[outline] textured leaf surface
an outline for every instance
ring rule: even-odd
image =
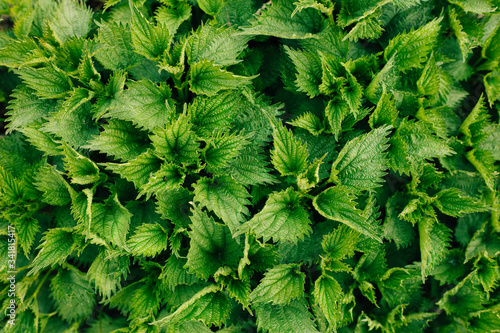
[[[156,224],[144,224],[138,227],[134,234],[130,238],[127,242],[127,246],[131,251],[135,255],[141,255],[154,257],[155,256],[166,249],[168,245],[168,234],[166,230],[159,224],[155,223]]]
[[[43,269],[47,267],[62,263],[72,252],[74,243],[73,234],[70,229],[58,228],[51,229],[44,235],[43,242],[40,246],[40,250],[32,263],[32,268],[29,272],[30,275],[34,275]]]
[[[92,205],[92,228],[103,237],[114,244],[121,247],[125,246],[126,237],[129,229],[131,214],[119,201],[117,196],[110,197],[104,204],[96,203]]]
[[[309,234],[312,230],[310,226],[311,221],[306,210],[302,205],[298,193],[292,190],[292,187],[284,191],[272,193],[266,203],[263,209],[258,213],[248,222],[248,226],[252,232],[254,232],[258,239],[262,237],[265,242],[271,238],[275,241],[287,241],[296,242]]]
[[[331,187],[321,193],[314,198],[313,203],[314,207],[320,214],[329,219],[341,222],[363,234],[381,242],[379,225],[375,225],[365,218],[362,211],[356,208],[356,202],[354,201],[354,197],[346,188],[339,186]]]
[[[264,304],[260,303],[255,306],[255,311],[259,328],[267,330],[272,333],[280,333],[293,332],[310,333],[319,332],[315,327],[311,317],[313,316],[308,311],[304,299],[296,300],[287,305],[274,305],[270,303]]]
[[[294,135],[292,131],[280,124],[276,124],[273,129],[274,146],[274,150],[271,150],[272,162],[276,169],[283,175],[299,175],[307,166],[307,162],[308,154],[306,146],[298,139]]]

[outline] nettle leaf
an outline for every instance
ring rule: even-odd
[[[191,130],[191,126],[188,122],[188,118],[182,115],[178,119],[173,121],[164,128],[153,130],[154,135],[150,136],[154,148],[156,153],[170,161],[180,164],[190,164],[197,160],[199,155],[199,144],[197,141],[196,135]]]
[[[354,195],[346,188],[342,186],[334,186],[336,187],[331,187],[322,192],[314,198],[313,203],[314,207],[320,214],[329,219],[341,222],[363,234],[380,242],[382,242],[381,235],[381,231],[379,226],[368,220],[363,215],[363,211],[357,209]]]
[[[172,37],[176,32],[182,23],[187,20],[191,17],[191,7],[186,0],[182,0],[180,1],[164,2],[167,6],[162,6],[157,9],[155,13],[155,17],[157,22],[165,26],[169,32]]]
[[[71,179],[71,183],[83,185],[90,184],[98,181],[100,177],[99,170],[98,166],[91,160],[87,157],[83,156],[67,144],[63,144],[64,162],[65,169],[67,170],[68,174]]]
[[[163,161],[158,157],[149,149],[147,151],[138,156],[134,159],[126,163],[120,164],[110,163],[105,164],[106,168],[118,174],[122,177],[129,181],[133,182],[137,190],[143,186],[143,185],[147,184],[151,175],[159,170],[163,163]]]
[[[420,239],[421,262],[422,268],[422,274],[423,280],[435,266],[441,262],[448,250],[451,234],[451,230],[442,223],[436,221],[430,217],[424,217],[418,221],[418,227]]]
[[[97,291],[98,289],[100,294],[105,299],[107,299],[121,287],[121,281],[122,277],[126,278],[129,270],[130,258],[126,256],[120,256],[114,257],[103,251],[96,258],[91,265],[87,274],[89,281],[93,282]]]
[[[156,196],[157,200],[157,211],[163,218],[171,221],[174,225],[186,228],[190,222],[190,211],[191,205],[190,203],[193,199],[194,195],[189,191],[183,187],[174,189],[163,191]]]
[[[210,178],[203,177],[193,186],[195,195],[194,200],[200,203],[202,207],[207,207],[207,209],[214,212],[229,227],[230,231],[234,234],[244,220],[244,216],[249,214],[249,209],[245,206],[251,203],[247,200],[250,196],[246,189],[241,185],[236,182],[229,176],[222,176],[218,177]]]
[[[26,38],[26,37],[21,40],[11,40],[8,44],[4,45],[0,51],[0,65],[9,67],[14,68],[18,68],[24,65],[29,65],[33,64],[42,63],[47,60],[43,52],[32,38]]]
[[[159,253],[163,251],[167,248],[168,244],[168,232],[160,224],[156,223],[154,224],[143,224],[137,228],[134,234],[130,238],[127,242],[127,246],[130,250],[133,255],[139,255],[155,257]]]
[[[184,182],[186,176],[178,166],[170,163],[164,163],[157,172],[156,172],[149,177],[148,183],[141,186],[141,191],[138,196],[139,197],[146,194],[146,200],[149,200],[150,196],[154,193],[160,193],[164,191],[178,187]]]
[[[342,289],[338,282],[334,278],[327,274],[322,274],[315,282],[314,289],[314,293],[313,291],[315,301],[319,306],[323,312],[327,320],[330,325],[334,326],[336,322],[336,319],[338,316],[336,312],[339,311],[337,304],[343,300],[344,296]]]
[[[165,318],[154,323],[162,326],[173,323],[183,323],[192,320],[200,320],[207,325],[211,326],[212,325],[220,326],[226,322],[230,314],[232,307],[230,298],[215,285],[211,285],[206,287],[193,296],[191,299],[181,305],[176,311]]]
[[[253,306],[256,314],[258,327],[263,330],[267,330],[273,333],[283,333],[294,332],[315,333],[320,332],[316,329],[312,318],[312,314],[309,312],[304,299],[293,300],[289,305],[274,305],[271,303],[258,303]]]
[[[57,105],[55,101],[50,99],[42,99],[35,95],[35,90],[25,87],[20,87],[11,95],[11,99],[8,107],[9,111],[5,114],[8,116],[7,121],[7,133],[10,133],[15,130],[20,130],[32,124],[42,120],[55,110]]]
[[[369,133],[356,138],[348,142],[340,152],[336,160],[333,164],[330,179],[334,182],[357,191],[371,190],[379,186],[387,168],[388,159],[385,152],[389,145],[387,145],[388,140],[387,136],[392,126],[385,126],[373,130]]]
[[[53,267],[57,264],[62,264],[73,251],[75,242],[72,229],[68,228],[52,228],[46,232],[43,238],[43,243],[39,246],[40,250],[31,264],[32,269],[28,273],[29,275],[33,275],[50,266]]]
[[[363,19],[372,14],[380,7],[384,5],[390,1],[384,0],[368,0],[354,1],[350,0],[343,3],[342,4],[341,10],[338,16],[338,20],[341,27],[345,27],[350,25]]]
[[[71,201],[70,193],[68,191],[68,186],[62,175],[58,172],[54,166],[45,165],[39,169],[35,175],[35,181],[34,185],[42,194],[42,201],[47,203],[51,205],[63,206]]]
[[[200,281],[195,274],[190,274],[185,267],[187,263],[187,258],[180,258],[175,255],[171,255],[166,262],[162,270],[162,274],[158,278],[164,281],[167,286],[173,291],[177,286],[182,285],[191,285]]]
[[[489,115],[486,108],[484,100],[483,95],[481,95],[476,105],[469,114],[460,127],[459,131],[465,135],[465,142],[467,145],[475,147],[480,143],[487,137],[489,133],[486,129],[489,125]]]
[[[171,98],[171,91],[169,86],[165,83],[156,84],[147,79],[139,81],[131,81],[127,82],[128,89],[124,91],[119,98],[119,106],[111,109],[104,116],[133,122],[138,128],[152,131],[158,127],[162,127],[170,121],[174,117],[175,109],[174,102]]]
[[[32,246],[35,240],[35,237],[40,229],[39,222],[35,218],[27,216],[22,216],[14,221],[16,227],[18,240],[25,254],[26,255],[30,255]]]
[[[469,274],[466,278],[461,281],[452,289],[447,291],[442,298],[437,304],[441,309],[445,310],[448,315],[455,314],[459,316],[467,316],[472,313],[483,309],[482,304],[484,300],[482,295],[472,281],[473,274]]]
[[[296,176],[302,172],[307,166],[308,151],[305,144],[295,137],[292,131],[288,129],[279,123],[272,126],[273,128],[274,150],[271,151],[271,159],[274,166],[283,176],[288,175],[294,175]]]
[[[86,145],[81,148],[91,149],[89,150],[99,151],[122,161],[129,161],[135,159],[141,154],[145,152],[149,145],[145,133],[137,129],[129,122],[116,119],[109,119],[107,124],[103,125],[103,131]]]
[[[323,19],[317,11],[311,8],[307,8],[293,15],[295,8],[292,0],[279,0],[264,8],[256,20],[252,20],[252,26],[243,28],[244,34],[257,35],[265,35],[291,39],[314,38],[316,34],[323,30]]]
[[[302,128],[306,130],[310,133],[315,136],[320,134],[324,131],[324,127],[319,118],[315,115],[310,112],[306,112],[292,121],[287,124],[289,124],[293,126]]]
[[[96,58],[104,67],[113,71],[128,70],[138,62],[140,58],[139,54],[135,53],[132,43],[132,34],[131,36],[130,26],[114,21],[107,22],[98,24],[99,28],[97,39],[101,46],[97,51],[95,55]]]
[[[92,119],[91,108],[90,103],[85,103],[71,111],[64,109],[59,110],[57,113],[52,114],[48,120],[40,129],[41,131],[50,133],[61,138],[71,146],[77,148],[82,146],[92,139],[92,136],[97,135],[99,131],[97,126]]]
[[[125,247],[126,237],[129,230],[130,222],[132,215],[119,201],[117,195],[112,195],[103,204],[97,203],[92,204],[92,230],[96,232],[113,244],[122,248]]]
[[[216,223],[212,218],[198,208],[192,210],[191,222],[192,220],[191,230],[189,233],[191,240],[188,254],[186,267],[192,272],[196,273],[196,275],[205,280],[212,276],[220,268],[226,266],[231,267],[237,265],[240,259],[243,255],[242,249],[231,236],[231,232],[227,226]]]
[[[83,2],[72,0],[62,0],[58,5],[53,14],[51,19],[48,23],[54,35],[53,36],[62,44],[69,38],[74,36],[79,37],[85,37],[90,30],[92,19],[92,12]]]
[[[248,143],[242,135],[235,134],[224,134],[220,133],[215,136],[204,151],[204,157],[208,167],[213,170],[214,169],[220,168],[225,166],[239,154],[239,153]]]
[[[249,85],[254,77],[239,76],[227,71],[216,65],[211,61],[201,61],[194,64],[190,67],[189,74],[190,77],[189,82],[190,90],[195,93],[200,95],[201,94],[209,96],[213,96],[222,90],[229,90],[238,89]]]
[[[434,48],[436,44],[438,34],[440,30],[440,24],[443,18],[441,17],[430,22],[416,30],[401,34],[392,39],[384,52],[384,60],[389,61],[394,55],[395,57],[396,66],[402,71],[405,71],[411,68],[420,66],[425,61],[427,56]]]
[[[283,48],[294,64],[297,72],[295,82],[299,91],[306,93],[311,98],[312,98],[320,94],[319,87],[322,81],[322,69],[320,57],[316,54],[312,52],[306,51],[294,50],[286,46]]]
[[[141,54],[150,59],[155,60],[159,58],[169,46],[171,39],[169,31],[166,27],[160,24],[156,26],[149,22],[137,8],[133,2],[130,2],[131,16],[131,27],[132,43],[137,53]]]
[[[356,248],[357,243],[360,239],[360,233],[357,231],[345,225],[340,225],[331,233],[323,237],[322,246],[324,251],[330,259],[335,260],[341,260],[352,257]]]
[[[242,34],[233,28],[221,27],[217,27],[212,24],[202,24],[193,35],[188,38],[186,46],[186,53],[189,64],[195,64],[201,61],[210,61],[217,66],[226,66],[233,65],[241,61],[238,57],[245,48],[250,37]]]
[[[243,185],[254,185],[271,184],[276,183],[276,178],[270,172],[271,169],[267,167],[268,163],[262,149],[257,147],[248,145],[241,151],[239,155],[229,162],[227,167],[222,170],[231,175],[234,180]]]
[[[242,107],[242,96],[237,92],[228,91],[211,97],[200,96],[196,96],[188,107],[187,112],[189,123],[193,125],[193,130],[199,135],[205,137],[210,137],[213,132],[227,130]]]
[[[456,188],[445,189],[436,194],[436,200],[432,202],[439,210],[445,214],[455,217],[462,216],[467,213],[480,212],[488,210],[488,208],[482,203],[476,199],[468,196],[464,196],[462,191]]]
[[[470,12],[478,14],[485,14],[489,13],[494,12],[497,8],[492,5],[491,2],[495,3],[492,1],[489,2],[484,0],[450,0],[449,2],[456,5],[460,6],[461,8],[467,12]]]
[[[78,321],[89,317],[93,311],[96,304],[96,301],[94,291],[86,277],[77,269],[68,265],[67,269],[62,269],[51,279],[50,288],[58,312],[64,320],[72,322]]]
[[[387,92],[384,85],[382,95],[379,100],[375,109],[369,118],[369,124],[372,129],[386,125],[390,125],[395,127],[398,116],[398,112],[396,108],[396,102],[392,93]]]
[[[301,196],[291,188],[280,192],[275,192],[270,195],[263,209],[258,213],[246,224],[251,231],[254,232],[257,238],[263,238],[264,242],[272,238],[275,241],[290,241],[296,243],[299,239],[303,239],[312,232],[310,225],[311,222],[307,210],[301,205]]]
[[[198,4],[202,10],[206,13],[210,15],[215,16],[223,6],[224,4],[224,0],[202,0],[198,1]]]
[[[270,302],[275,305],[285,305],[290,303],[294,299],[298,299],[302,297],[304,292],[305,274],[300,271],[300,266],[293,264],[289,264],[287,265],[279,265],[267,271],[260,283],[252,292],[250,296],[253,302],[259,302],[266,303]]]
[[[17,70],[20,77],[30,89],[34,90],[36,95],[43,99],[51,99],[64,97],[71,89],[72,84],[67,74],[60,69],[53,65],[47,66],[39,69],[35,69],[27,67]]]

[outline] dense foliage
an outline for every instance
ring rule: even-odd
[[[2,17],[0,39],[0,90],[5,132],[0,139],[0,316],[5,332],[286,332],[491,332],[500,329],[500,241],[498,161],[500,157],[500,0],[275,0],[265,3],[255,0],[115,0],[80,2],[73,0],[0,0]]]

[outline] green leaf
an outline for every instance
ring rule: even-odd
[[[134,234],[130,238],[127,242],[127,246],[131,252],[135,256],[145,256],[154,257],[158,254],[166,249],[168,245],[168,233],[158,222],[153,224],[143,224],[137,228]]]
[[[157,195],[157,211],[163,218],[171,221],[175,226],[187,228],[190,221],[190,217],[189,219],[191,205],[190,204],[194,197],[189,190],[182,187],[164,191]]]
[[[223,169],[226,173],[230,174],[234,180],[243,185],[252,185],[271,184],[276,182],[276,178],[270,173],[270,169],[267,167],[268,163],[265,156],[263,154],[263,150],[264,149],[249,145],[242,149],[241,153],[232,160],[229,163],[227,167]]]
[[[484,101],[483,95],[481,95],[476,105],[469,114],[460,127],[459,131],[465,135],[465,143],[470,146],[475,147],[483,141],[487,137],[490,132],[485,130],[489,125],[489,115],[486,107]]]
[[[385,152],[388,148],[387,139],[391,126],[385,126],[373,130],[348,142],[340,152],[336,160],[333,164],[330,179],[337,184],[342,185],[357,191],[371,190],[379,186],[387,168],[388,159]]]
[[[192,221],[191,230],[189,234],[191,238],[186,267],[192,272],[196,273],[196,275],[205,280],[212,276],[221,267],[227,266],[232,267],[236,266],[243,255],[241,246],[232,238],[231,233],[228,227],[217,223],[203,211],[196,207],[192,212],[191,221]]]
[[[112,21],[98,24],[99,28],[97,40],[102,46],[96,51],[95,58],[106,68],[113,71],[126,70],[137,64],[141,56],[135,53],[132,43],[132,37],[129,26],[115,21]]]
[[[151,131],[158,127],[162,127],[170,121],[174,117],[175,109],[174,102],[171,98],[171,91],[169,86],[164,82],[158,85],[146,79],[139,81],[131,81],[127,83],[128,88],[119,98],[119,107],[113,108],[106,113],[105,117],[116,118],[133,122],[139,128]]]
[[[398,116],[398,112],[396,108],[396,102],[392,93],[387,92],[384,85],[382,94],[373,113],[370,115],[369,120],[370,127],[373,129],[377,127],[381,127],[385,125],[390,125],[395,127]]]
[[[171,36],[174,36],[178,29],[184,21],[188,20],[191,16],[191,7],[186,0],[181,1],[174,1],[170,3],[166,2],[166,6],[161,6],[156,10],[155,15],[156,21],[162,25],[167,29]]]
[[[322,246],[324,251],[330,259],[335,260],[341,260],[352,257],[354,255],[354,251],[358,248],[356,246],[360,239],[360,233],[353,229],[345,225],[340,225],[331,233],[323,237]]]
[[[46,232],[43,238],[43,243],[39,246],[40,250],[30,265],[32,267],[28,274],[29,275],[33,275],[50,266],[53,267],[57,264],[62,264],[74,249],[74,239],[72,230],[67,228],[52,228]]]
[[[288,189],[280,192],[275,192],[270,195],[263,209],[252,218],[246,225],[255,234],[257,238],[262,238],[265,243],[271,238],[275,241],[289,241],[296,243],[299,239],[303,240],[305,236],[309,235],[312,231],[310,226],[311,222],[307,210],[302,206],[299,194],[290,187]]]
[[[186,46],[186,53],[189,64],[195,64],[202,61],[212,62],[215,66],[228,66],[236,64],[242,61],[238,57],[246,47],[250,37],[243,35],[235,29],[224,27],[217,27],[212,24],[205,24],[200,26],[194,34],[189,37]]]
[[[372,14],[382,6],[390,1],[384,0],[366,0],[354,1],[350,0],[342,3],[341,11],[338,16],[338,22],[340,26],[344,28],[356,22],[358,22]]]
[[[455,314],[459,316],[467,316],[472,313],[483,309],[482,303],[483,299],[482,295],[472,282],[472,278],[473,274],[469,274],[466,278],[461,281],[453,288],[445,292],[441,300],[437,304],[439,308],[445,310],[447,315]]]
[[[35,240],[35,237],[40,229],[39,222],[35,218],[24,215],[15,220],[15,224],[17,232],[18,241],[22,248],[27,257],[31,252],[31,248]]]
[[[257,287],[251,292],[250,297],[253,302],[271,303],[275,305],[287,305],[294,299],[298,299],[302,297],[304,293],[305,274],[300,271],[300,267],[295,264],[290,264],[286,265],[279,265],[267,271]]]
[[[173,291],[177,286],[182,285],[191,285],[200,281],[195,274],[190,274],[185,267],[187,262],[187,258],[179,258],[175,255],[171,255],[166,262],[162,270],[162,274],[157,278],[163,281]]]
[[[49,116],[50,112],[56,107],[56,103],[52,100],[42,99],[35,95],[35,91],[26,87],[20,87],[11,95],[11,99],[8,107],[9,111],[5,114],[8,116],[7,121],[7,134],[17,130],[21,130],[25,127],[37,122],[42,121],[45,117]]]
[[[322,81],[322,69],[320,57],[315,53],[307,51],[294,50],[284,45],[284,49],[292,61],[295,66],[296,72],[296,78],[295,82],[299,91],[306,93],[311,98],[312,98],[320,94],[319,87]]]
[[[418,221],[418,227],[420,239],[420,250],[421,254],[422,276],[423,280],[428,275],[437,264],[439,264],[446,254],[448,250],[451,234],[451,230],[442,223],[436,221],[430,217],[424,217]]]
[[[438,34],[440,30],[440,23],[443,18],[441,17],[430,22],[416,30],[401,34],[392,39],[387,47],[384,51],[384,60],[389,61],[394,55],[396,58],[396,65],[401,71],[405,71],[411,68],[420,66],[425,61],[427,56],[434,48],[436,44]]]
[[[143,186],[143,185],[147,184],[152,173],[157,172],[160,168],[163,162],[162,160],[155,155],[150,149],[138,156],[134,159],[126,163],[119,164],[113,163],[106,163],[106,168],[118,174],[122,177],[129,181],[133,182],[137,190]]]
[[[65,320],[71,322],[75,322],[89,317],[92,313],[96,304],[96,301],[93,289],[84,275],[77,269],[69,265],[64,269],[60,269],[52,279],[50,284],[51,294],[54,299],[56,308],[61,317]]]
[[[381,36],[384,31],[384,27],[383,29],[382,24],[376,12],[374,14],[364,17],[353,27],[345,37],[348,41],[356,42],[360,39],[370,39],[375,40],[381,37]]]
[[[323,273],[315,282],[313,295],[315,301],[319,306],[324,314],[329,324],[334,327],[336,323],[336,319],[338,316],[337,312],[339,311],[337,304],[343,300],[344,296],[342,289],[338,282],[334,278],[327,274]]]
[[[466,153],[466,157],[469,161],[476,169],[484,180],[488,188],[492,191],[494,190],[494,183],[495,175],[497,171],[494,163],[494,159],[488,151],[484,151],[480,149],[474,149]]]
[[[199,145],[196,136],[192,130],[191,132],[191,126],[188,122],[188,118],[182,115],[178,119],[173,121],[166,126],[166,128],[156,129],[152,132],[155,134],[150,137],[156,153],[170,161],[179,164],[191,164],[198,160],[199,152]]]
[[[354,200],[354,196],[347,188],[340,186],[331,187],[322,192],[314,198],[313,203],[314,207],[320,214],[329,219],[341,222],[363,234],[380,242],[382,241],[381,236],[381,231],[378,225],[375,224],[365,218],[362,211],[356,208],[356,203]]]
[[[190,67],[189,74],[190,77],[189,82],[190,90],[199,95],[201,94],[209,96],[213,96],[222,90],[227,90],[238,89],[243,87],[249,85],[254,77],[248,77],[236,75],[223,69],[219,66],[215,65],[212,61],[201,61],[194,64]]]
[[[147,318],[151,316],[155,316],[160,308],[161,303],[161,299],[159,294],[152,282],[149,282],[144,284],[140,287],[135,290],[132,298],[129,303],[130,310],[130,319],[143,318]]]
[[[113,244],[122,248],[125,247],[126,237],[129,230],[130,221],[132,214],[119,202],[117,194],[108,198],[103,204],[97,203],[92,204],[92,229]]]
[[[474,262],[474,266],[476,269],[478,279],[487,295],[488,299],[490,296],[490,292],[494,290],[497,286],[498,282],[500,279],[500,274],[499,267],[497,261],[493,258],[488,257],[485,253],[485,255],[481,256]]]
[[[54,36],[60,44],[64,44],[67,39],[71,37],[85,37],[90,30],[92,19],[92,10],[79,1],[71,0],[62,0],[58,5],[53,14],[51,19],[48,24],[53,32]]]
[[[157,194],[167,190],[176,188],[181,186],[184,181],[186,176],[179,167],[173,164],[169,163],[163,163],[160,169],[149,177],[148,183],[141,186],[141,190],[138,196],[139,197],[146,194],[146,200],[148,200],[153,193]]]
[[[314,38],[316,34],[324,30],[322,18],[318,12],[311,8],[307,8],[293,15],[295,8],[292,0],[279,0],[264,8],[257,17],[257,19],[252,21],[252,26],[243,28],[244,34],[257,35],[265,35],[291,39]]]
[[[83,185],[94,183],[100,179],[100,175],[98,166],[90,159],[82,155],[75,150],[67,144],[63,144],[64,162],[65,169],[67,170],[68,174],[71,179],[71,183]]]
[[[219,177],[209,178],[203,177],[193,186],[195,195],[194,200],[200,203],[202,207],[207,207],[208,210],[212,211],[219,217],[220,217],[229,228],[233,235],[244,220],[244,216],[249,214],[248,208],[245,206],[251,203],[247,200],[250,196],[243,186],[237,183],[229,176],[221,176]]]
[[[89,281],[94,282],[96,290],[99,290],[99,294],[105,299],[108,299],[116,290],[121,288],[121,281],[122,277],[126,279],[129,268],[130,257],[126,256],[120,256],[114,257],[109,255],[103,251],[94,260],[87,273]]]
[[[323,125],[318,117],[310,112],[306,112],[292,121],[287,124],[289,124],[296,127],[302,128],[306,130],[313,135],[318,135],[322,133],[324,129]]]
[[[220,326],[226,322],[230,314],[232,306],[230,299],[224,292],[220,291],[216,285],[211,285],[203,289],[182,305],[173,313],[167,317],[154,323],[163,326],[172,323],[181,323],[192,320],[200,320],[204,323],[209,326],[213,325]]]
[[[224,5],[225,0],[198,0],[198,4],[202,10],[206,13],[210,15],[215,16]]]
[[[490,133],[479,145],[479,149],[482,150],[489,152],[494,159],[498,161],[499,159],[500,161],[500,125],[495,125],[497,126],[492,126],[493,130],[489,129],[484,130]]]
[[[274,150],[271,151],[271,159],[274,166],[283,176],[288,175],[294,175],[296,176],[302,172],[307,166],[307,162],[308,154],[306,146],[298,139],[294,136],[293,132],[279,123],[273,125]]]
[[[132,43],[137,53],[143,55],[151,60],[155,60],[159,58],[169,46],[171,39],[169,31],[165,26],[160,24],[156,26],[149,22],[137,8],[132,1],[130,2],[131,16],[131,31]]]
[[[312,318],[312,314],[309,312],[304,299],[292,301],[289,305],[274,305],[270,303],[259,303],[254,306],[259,329],[266,330],[270,333],[287,333],[291,332],[314,333],[320,332],[316,329]]]
[[[52,115],[48,120],[40,129],[43,132],[47,132],[53,134],[75,148],[81,147],[91,140],[93,135],[97,135],[99,131],[97,126],[92,119],[92,115],[90,111],[91,106],[90,103],[85,103],[71,112],[65,109],[62,109]]]
[[[34,185],[42,194],[42,201],[47,203],[51,205],[63,206],[71,201],[70,193],[68,191],[68,185],[60,173],[56,169],[54,166],[45,165],[37,171],[35,177],[35,181]]]
[[[187,112],[189,123],[193,125],[193,129],[196,133],[198,135],[205,137],[211,137],[213,132],[222,131],[228,129],[234,118],[242,108],[242,98],[240,93],[230,91],[229,92],[221,93],[212,97],[196,96],[188,107]]]
[[[496,8],[489,2],[484,0],[449,0],[449,2],[456,5],[461,7],[461,8],[467,12],[470,12],[478,14],[485,14],[489,13],[494,12]]]
[[[53,65],[36,69],[25,67],[21,68],[18,72],[19,76],[30,89],[34,90],[36,95],[42,99],[51,99],[64,97],[71,89],[72,85],[70,79],[66,73]]]
[[[19,68],[24,65],[29,65],[33,64],[42,63],[48,59],[44,55],[43,51],[39,49],[35,41],[31,38],[23,38],[23,40],[12,40],[0,50],[0,65],[13,68]]]
[[[224,167],[239,154],[239,153],[248,143],[242,135],[235,134],[230,134],[219,132],[211,141],[204,151],[204,158],[207,164],[207,167],[211,170]]]
[[[147,137],[144,132],[138,130],[129,122],[116,119],[109,119],[107,124],[103,125],[103,131],[86,145],[81,148],[83,148],[101,152],[122,161],[129,161],[135,159],[141,154],[145,152],[149,145],[147,141]]]
[[[433,203],[440,211],[447,215],[455,217],[463,216],[465,214],[469,213],[487,211],[488,209],[485,205],[476,199],[468,196],[464,196],[462,191],[456,188],[449,188],[451,189],[442,190],[436,194],[436,199]]]

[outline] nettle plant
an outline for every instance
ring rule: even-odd
[[[0,37],[1,91],[6,107],[4,136],[0,139],[1,314],[6,332],[367,332],[491,332],[500,329],[499,259],[500,239],[498,167],[500,136],[498,117],[500,90],[500,2],[496,0],[322,0],[279,0],[266,3],[249,0],[142,0],[81,3],[73,0],[0,0],[4,20]],[[8,225],[15,228],[17,259],[15,298],[8,296]],[[15,326],[8,324],[7,307],[14,298],[16,305]]]

